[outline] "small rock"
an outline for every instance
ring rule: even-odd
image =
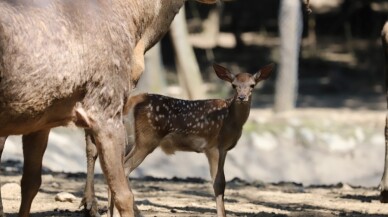
[[[55,188],[59,188],[60,187],[59,183],[55,182],[53,182],[52,184],[51,182],[51,187]]]
[[[43,183],[52,182],[54,179],[52,175],[50,174],[46,175],[42,175],[42,181]]]
[[[344,183],[342,187],[343,190],[349,190],[349,191],[354,189],[348,184]]]
[[[248,182],[237,177],[236,177],[231,180],[227,182],[227,185],[232,187],[247,186],[250,184]]]
[[[58,193],[55,197],[56,202],[57,201],[64,202],[73,202],[77,199],[76,198],[74,195],[67,192],[60,192],[62,193]]]
[[[254,180],[252,183],[252,185],[258,188],[262,188],[266,186],[266,183],[264,181],[260,180]]]
[[[19,172],[20,170],[18,168],[14,167],[7,167],[9,166],[5,167],[4,171],[5,170],[7,172]]]
[[[337,187],[343,190],[353,190],[353,187],[352,187],[348,184],[340,182],[341,183],[337,183],[336,186]]]

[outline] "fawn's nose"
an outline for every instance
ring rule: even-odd
[[[238,98],[239,100],[243,101],[246,97],[243,95],[239,95]]]

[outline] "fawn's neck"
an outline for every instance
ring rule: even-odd
[[[247,120],[249,116],[251,105],[251,96],[249,96],[249,100],[245,102],[240,102],[237,98],[237,96],[233,96],[235,97],[228,99],[231,101],[230,106],[230,108],[228,117],[227,121],[228,120],[234,123],[235,126],[240,126],[242,127]]]

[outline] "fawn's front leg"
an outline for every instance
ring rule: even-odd
[[[98,217],[100,216],[98,212],[98,204],[97,200],[95,196],[94,181],[94,176],[95,162],[98,156],[97,149],[95,145],[95,142],[91,132],[89,130],[85,130],[86,149],[87,165],[87,175],[85,187],[84,192],[84,196],[79,207],[84,206],[84,215],[90,217]]]
[[[1,158],[4,147],[7,137],[0,137],[0,160],[1,162]],[[5,214],[4,213],[2,200],[1,189],[0,190],[0,217],[5,217]]]
[[[213,183],[213,187],[216,199],[217,215],[219,217],[224,217],[226,216],[224,204],[225,179],[224,170],[224,166],[226,155],[226,151],[221,150],[217,148],[214,148],[205,152],[206,155],[208,159],[210,169],[210,173],[212,178]]]
[[[23,173],[21,181],[21,192],[22,196],[21,201],[21,205],[19,211],[19,217],[28,217],[30,213],[31,204],[38,191],[41,184],[42,160],[45,151],[47,146],[48,138],[50,130],[43,130],[26,135],[23,135],[22,139],[23,145],[23,152],[24,160]]]

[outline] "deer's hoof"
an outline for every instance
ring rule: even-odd
[[[91,200],[87,199],[88,198],[83,198],[81,202],[80,207],[83,206],[84,208],[84,216],[87,217],[100,217],[100,215],[98,211],[98,203],[96,199],[95,198]]]

